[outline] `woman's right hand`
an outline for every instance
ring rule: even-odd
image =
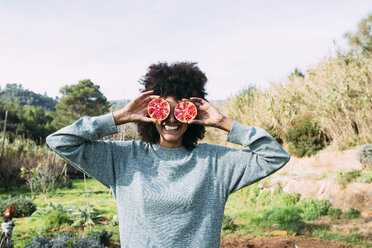
[[[126,105],[125,107],[119,110],[113,112],[114,120],[115,120],[115,124],[118,125],[124,124],[130,122],[136,122],[140,121],[145,122],[151,122],[155,124],[156,120],[149,117],[147,117],[147,107],[149,102],[154,99],[160,97],[155,95],[150,95],[154,92],[152,90],[150,91],[146,91]]]

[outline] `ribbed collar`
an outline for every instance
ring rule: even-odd
[[[162,153],[170,154],[175,155],[188,153],[189,151],[183,146],[176,148],[166,148],[162,146],[158,143],[153,145],[152,145],[154,150],[157,152]]]

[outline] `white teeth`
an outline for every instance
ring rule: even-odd
[[[178,129],[178,126],[171,126],[165,125],[165,129],[168,130],[174,130]]]

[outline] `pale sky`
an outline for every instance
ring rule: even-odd
[[[372,12],[372,0],[317,0],[309,1],[269,0],[265,1],[175,0],[116,0],[32,0],[0,0],[0,85],[3,89],[7,83],[22,84],[24,88],[53,97],[60,96],[59,89],[66,84],[70,85],[87,78],[101,86],[101,90],[109,100],[131,99],[139,94],[139,78],[145,74],[149,65],[158,62],[192,61],[197,62],[201,70],[205,72],[208,78],[207,88],[209,100],[226,99],[249,85],[254,85],[262,89],[270,82],[278,82],[285,79],[297,66],[304,72],[326,57],[332,55],[338,46],[345,46],[344,33],[356,30],[358,23]]]

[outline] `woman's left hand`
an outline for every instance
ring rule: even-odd
[[[206,126],[210,126],[222,129],[229,132],[232,128],[233,120],[222,114],[208,102],[205,100],[201,98],[196,97],[192,97],[191,96],[190,101],[196,105],[198,111],[196,119],[195,119],[187,123],[190,124],[197,124]]]

